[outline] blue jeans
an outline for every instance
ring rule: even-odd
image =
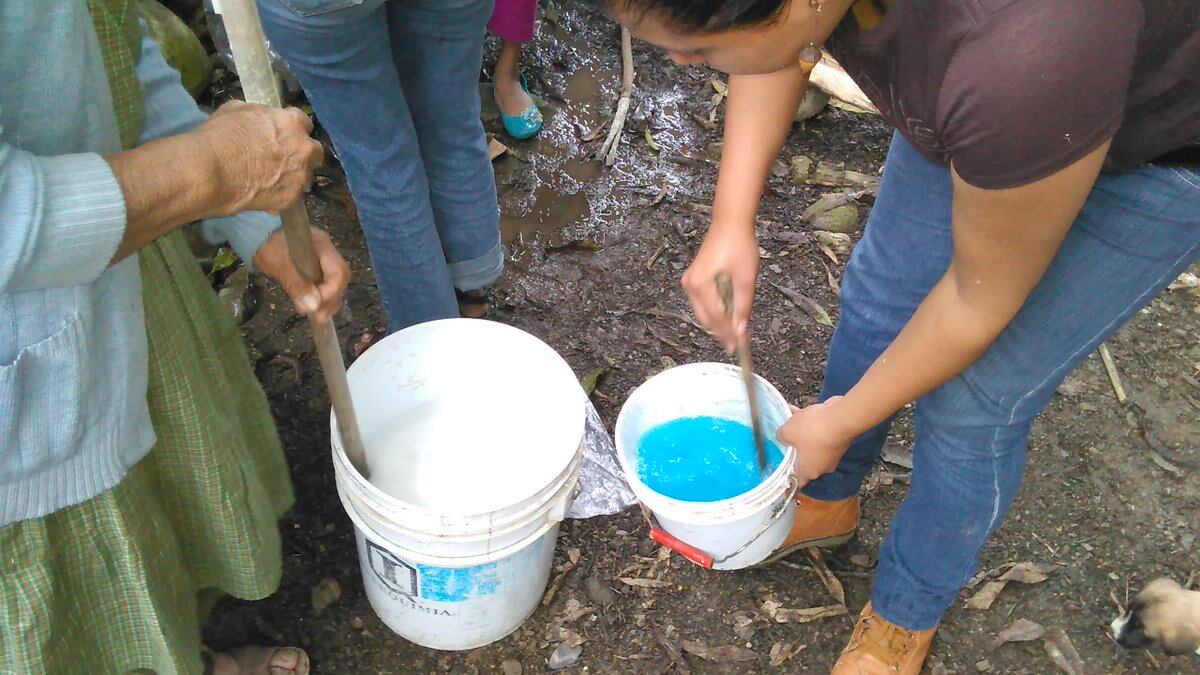
[[[1046,274],[1012,322],[980,359],[958,376],[919,400],[915,408],[916,441],[911,489],[896,513],[881,549],[871,597],[875,610],[888,620],[915,631],[933,627],[977,567],[978,554],[1009,509],[1021,482],[1031,424],[1051,399],[1058,384],[1101,343],[1200,256],[1200,172],[1147,165],[1126,173],[1101,176]],[[899,135],[893,138],[879,195],[862,238],[848,264],[842,286],[842,308],[829,356],[821,400],[846,393],[892,341],[946,269],[952,256],[950,171],[926,160]],[[856,439],[835,471],[808,485],[803,492],[816,499],[835,500],[853,496],[881,452],[890,421]]]
[[[492,11],[492,0],[258,0],[259,10],[268,38],[299,78],[345,169],[366,239],[391,331],[417,323],[460,315],[454,290],[482,289],[501,274],[503,261],[496,190],[480,115],[478,82],[486,24]]]

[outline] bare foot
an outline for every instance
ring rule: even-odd
[[[271,647],[247,646],[225,653],[209,653],[210,665],[206,672],[209,675],[309,675],[310,670],[309,658],[303,650],[293,647]]]

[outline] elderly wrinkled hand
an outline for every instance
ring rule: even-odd
[[[237,101],[230,101],[216,110],[195,133],[211,156],[219,182],[219,200],[226,215],[248,210],[259,210],[278,214],[297,202],[310,185],[313,170],[322,164],[324,157],[323,145],[310,137],[314,123],[297,108],[278,109]]]
[[[291,298],[298,314],[314,319],[318,323],[328,322],[339,310],[350,279],[350,272],[346,262],[326,232],[312,227],[314,247],[323,276],[322,282],[318,287],[311,283],[295,265],[289,254],[283,229],[275,231],[258,250],[254,257],[254,264],[266,275],[279,282]]]

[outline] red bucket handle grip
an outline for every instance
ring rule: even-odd
[[[711,569],[714,563],[713,557],[694,547],[683,542],[672,535],[656,527],[650,527],[650,538],[661,545],[680,555],[686,559],[706,569]]]

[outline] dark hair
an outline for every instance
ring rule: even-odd
[[[772,22],[789,4],[788,0],[600,0],[601,4],[635,8],[645,14],[652,14],[685,31],[720,31],[757,25]]]

